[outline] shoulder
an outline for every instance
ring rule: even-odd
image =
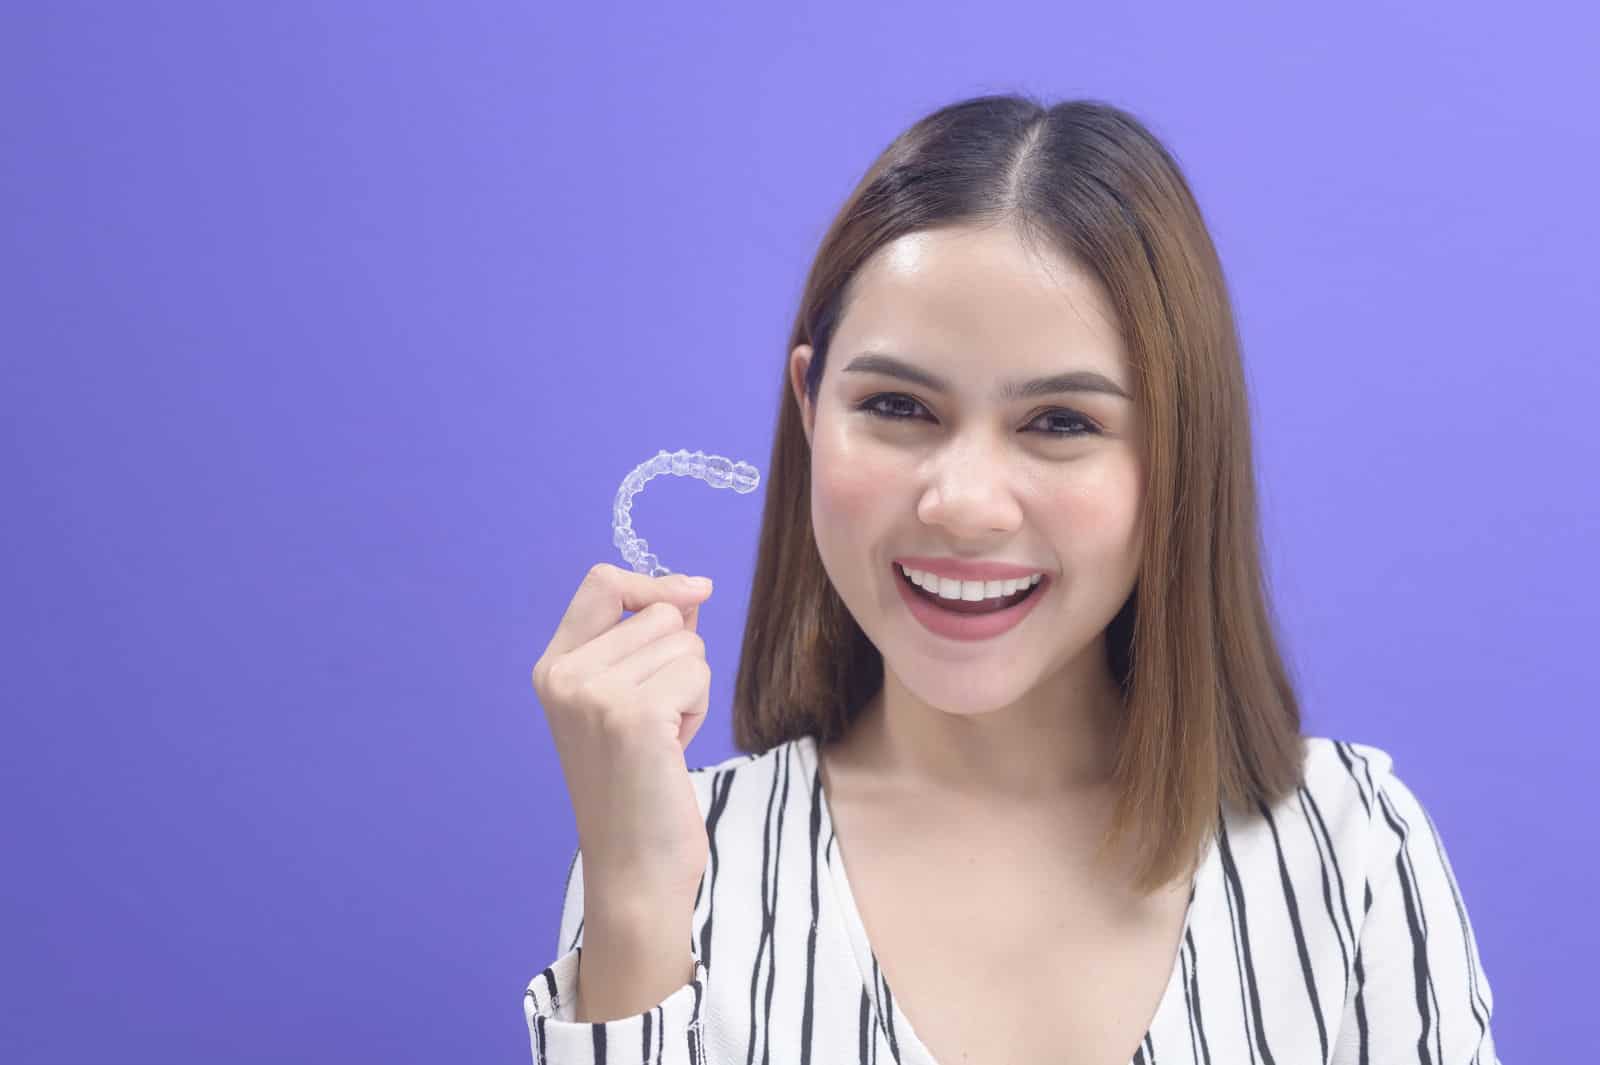
[[[1372,745],[1324,736],[1304,736],[1304,791],[1317,801],[1338,806],[1357,805],[1367,811],[1393,777],[1394,759],[1388,751]]]
[[[784,754],[786,749],[795,745],[799,741],[790,741],[763,752],[755,753],[739,753],[728,757],[718,762],[690,768],[691,775],[698,777],[715,775],[748,768],[758,763],[765,762],[769,763]]]
[[[1348,903],[1341,912],[1356,948],[1353,964],[1357,980],[1350,1004],[1363,1024],[1363,1061],[1371,1037],[1375,1059],[1416,1060],[1417,1048],[1432,1043],[1432,1061],[1443,1061],[1494,1060],[1489,1024],[1494,1002],[1462,891],[1436,823],[1415,791],[1401,778],[1389,753],[1371,745],[1323,740],[1318,751],[1308,744],[1308,791],[1313,759],[1319,762],[1318,782],[1356,797],[1348,820],[1361,826],[1334,855],[1344,867],[1333,866],[1334,897]]]
[[[725,814],[730,804],[746,807],[780,792],[786,794],[790,788],[807,784],[799,776],[807,762],[802,747],[808,740],[801,738],[781,743],[763,752],[736,754],[716,762],[691,768],[689,774],[708,826]]]
[[[1358,882],[1388,877],[1403,851],[1408,862],[1414,852],[1442,852],[1436,827],[1422,802],[1402,778],[1391,752],[1375,745],[1324,736],[1303,736],[1303,780],[1294,790],[1271,805],[1261,804],[1255,812],[1225,813],[1223,836],[1233,853],[1223,857],[1241,869],[1254,862],[1293,878],[1338,870],[1337,875],[1353,875]]]
[[[1397,769],[1394,757],[1386,750],[1369,744],[1323,737],[1306,737],[1305,790],[1311,797],[1348,808],[1353,817],[1358,805],[1369,835],[1404,841],[1415,827],[1422,827],[1430,834],[1436,831],[1422,802]]]
[[[1446,864],[1438,828],[1422,800],[1397,770],[1391,753],[1367,744],[1322,739],[1308,742],[1306,788],[1311,789],[1313,764],[1318,765],[1317,781],[1326,789],[1342,788],[1346,793],[1353,788],[1366,828],[1360,855],[1369,874],[1382,875],[1390,871],[1397,860],[1410,866],[1418,854],[1431,855]]]
[[[1227,819],[1229,829],[1243,828],[1256,814],[1271,820],[1292,814],[1298,816],[1302,808],[1341,818],[1355,814],[1369,815],[1376,798],[1393,779],[1394,760],[1389,752],[1376,746],[1332,737],[1302,735],[1302,776],[1299,785],[1269,806],[1260,803],[1254,810]]]
[[[1303,736],[1303,773],[1301,783],[1271,804],[1261,803],[1253,810],[1226,810],[1219,839],[1224,864],[1247,876],[1251,868],[1271,872],[1274,883],[1281,873],[1292,878],[1321,873],[1336,866],[1347,874],[1365,867],[1375,837],[1384,826],[1382,811],[1398,789],[1391,753],[1377,746],[1324,736]]]
[[[689,773],[697,787],[708,784],[717,777],[744,772],[748,774],[770,774],[781,768],[781,763],[797,754],[803,739],[792,739],[751,756],[747,752],[729,756],[721,761],[691,768]]]

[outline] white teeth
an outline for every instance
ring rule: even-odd
[[[1021,590],[1037,584],[1042,579],[1043,573],[1035,573],[1025,578],[987,581],[965,581],[941,577],[933,573],[911,569],[895,564],[915,584],[933,594],[945,599],[972,601],[1010,596]]]

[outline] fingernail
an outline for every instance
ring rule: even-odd
[[[709,578],[703,577],[688,577],[688,582],[692,585],[701,590],[710,590],[714,584]]]

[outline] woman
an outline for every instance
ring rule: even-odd
[[[1417,1060],[1442,1065],[1493,1064],[1492,997],[1457,885],[1436,829],[1382,749],[1301,734],[1299,706],[1274,633],[1261,569],[1245,381],[1223,273],[1192,193],[1170,154],[1135,118],[1109,105],[998,96],[941,108],[895,140],[865,176],[824,238],[792,332],[732,718],[740,757],[690,771],[675,760],[703,719],[708,678],[688,582],[595,567],[534,672],[578,811],[580,848],[569,871],[557,961],[529,983],[524,1007],[536,1062],[872,1062],[1291,1063]]]

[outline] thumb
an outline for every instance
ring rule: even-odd
[[[711,583],[709,578],[696,578],[692,579],[685,576],[681,579],[691,590],[691,594],[697,597],[695,601],[687,605],[679,606],[684,618],[685,628],[689,631],[696,631],[699,607],[711,594]]]

